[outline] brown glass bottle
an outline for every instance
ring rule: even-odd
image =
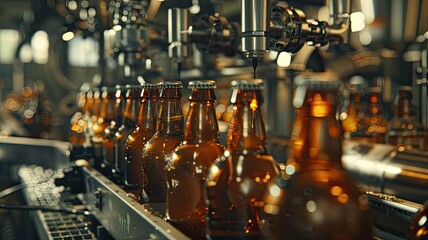
[[[407,237],[408,240],[427,240],[428,238],[428,203],[427,201],[424,205],[423,209],[422,209],[417,213],[410,226],[410,229],[408,234]]]
[[[98,139],[102,137],[103,131],[104,130],[103,125],[104,118],[101,116],[103,113],[103,104],[104,100],[103,96],[103,92],[108,90],[104,87],[100,88],[102,89],[96,88],[93,89],[94,93],[93,97],[94,99],[92,115],[91,117],[92,129],[93,137],[92,135],[91,141],[96,141],[96,142],[100,141]]]
[[[105,130],[110,124],[114,119],[114,113],[115,97],[116,87],[107,87],[105,86],[101,88],[101,95],[100,112],[96,122],[92,123],[92,127],[94,134],[91,139],[91,142],[94,149],[94,158],[93,167],[98,170],[107,175],[110,170],[105,162],[104,151],[103,147],[104,143]]]
[[[142,86],[141,98],[141,105],[138,116],[137,127],[128,137],[125,147],[125,161],[127,165],[125,173],[125,187],[126,191],[135,194],[136,197],[140,197],[142,193],[141,180],[141,157],[143,148],[146,143],[154,134],[156,130],[156,124],[158,108],[157,103],[159,84],[144,83],[140,85]]]
[[[138,114],[141,104],[141,97],[140,97],[142,89],[140,85],[126,85],[127,90],[126,95],[126,104],[125,109],[123,113],[123,122],[116,132],[114,138],[114,166],[112,169],[113,177],[118,184],[124,184],[125,172],[126,167],[125,156],[125,147],[126,141],[129,135],[136,129],[137,125]]]
[[[89,117],[92,111],[93,101],[93,92],[89,89],[84,89],[78,93],[77,104],[81,111],[75,113],[72,117],[70,121],[70,129],[71,131],[69,140],[72,145],[81,145],[81,146],[90,144],[90,139],[88,125],[89,125],[90,117]]]
[[[356,89],[356,87],[350,87],[350,93],[349,104],[347,110],[346,117],[342,120],[342,124],[343,134],[345,139],[360,138],[364,137],[365,133],[363,128],[364,128],[362,123],[365,115],[364,110],[364,106],[361,92]]]
[[[371,239],[371,225],[369,218],[367,197],[355,186],[342,167],[341,160],[342,153],[341,136],[338,123],[336,119],[337,89],[340,83],[337,77],[329,73],[306,73],[298,76],[295,80],[297,87],[294,103],[298,108],[295,122],[292,129],[289,159],[284,167],[284,177],[279,185],[271,185],[265,198],[266,204],[264,208],[266,213],[274,216],[271,222],[273,228],[272,239]]]
[[[167,159],[167,202],[166,219],[174,226],[192,239],[205,239],[205,221],[206,215],[205,192],[205,180],[208,173],[208,169],[215,160],[223,154],[223,147],[220,142],[219,137],[219,132],[214,103],[216,97],[214,91],[216,86],[214,81],[190,81],[188,87],[191,91],[189,98],[190,106],[186,124],[184,141]]]
[[[99,118],[102,99],[101,98],[101,92],[99,88],[98,87],[94,87],[93,89],[92,87],[92,99],[90,99],[90,104],[91,104],[90,108],[90,112],[88,114],[90,121],[88,125],[89,128],[90,126],[90,129],[88,129],[92,140],[92,137],[95,136],[95,131],[94,126],[98,125],[97,124],[98,118]]]
[[[381,101],[381,89],[378,87],[374,87],[370,89],[370,90],[367,108],[367,113],[363,120],[363,124],[365,133],[366,141],[373,143],[385,143],[385,139],[387,130],[387,120],[383,113],[383,109]]]
[[[116,85],[115,99],[113,111],[113,119],[108,127],[106,127],[104,131],[103,144],[105,164],[107,167],[112,168],[114,164],[114,158],[115,154],[114,149],[114,139],[116,132],[123,122],[123,112],[125,108],[126,98],[126,90],[125,86]]]
[[[265,128],[262,115],[262,98],[263,80],[247,80],[233,81],[231,102],[234,106],[228,136],[227,149],[222,157],[211,166],[207,181],[208,219],[208,235],[213,239],[234,237],[253,238],[262,238],[262,220],[263,197],[269,183],[279,175],[276,163],[272,156],[267,153]]]
[[[166,183],[166,156],[172,153],[176,147],[180,145],[184,138],[183,125],[183,118],[182,109],[180,104],[182,83],[178,81],[176,82],[163,82],[159,83],[161,89],[160,96],[160,102],[159,115],[157,121],[157,130],[153,137],[147,142],[142,152],[142,162],[141,167],[142,173],[142,185],[144,193],[144,202],[148,201],[153,207],[157,203],[166,203],[166,194],[167,190]]]
[[[399,148],[412,148],[414,144],[417,144],[416,148],[420,147],[419,146],[416,134],[416,129],[417,125],[415,121],[414,108],[412,104],[412,91],[411,87],[407,86],[403,86],[399,88],[399,92],[396,100],[396,104],[394,114],[394,118],[390,122],[389,126],[389,130],[387,134],[387,143],[397,146]],[[415,141],[412,140],[415,139]]]

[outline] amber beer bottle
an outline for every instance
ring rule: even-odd
[[[159,84],[144,83],[140,85],[142,86],[141,96],[141,105],[138,116],[137,127],[134,132],[129,135],[125,145],[125,160],[126,164],[125,179],[125,187],[126,191],[135,194],[136,197],[140,197],[142,193],[141,186],[141,157],[143,148],[146,143],[154,134],[156,130],[156,124],[158,108],[157,103]]]
[[[387,129],[387,120],[383,113],[383,109],[381,101],[381,89],[378,87],[372,87],[370,90],[368,104],[368,112],[363,121],[364,129],[368,142],[375,143],[384,143],[387,141],[385,140]]]
[[[389,125],[389,130],[387,134],[387,143],[394,145],[398,147],[408,148],[412,148],[413,143],[413,139],[416,139],[415,143],[418,144],[416,133],[416,129],[417,125],[415,119],[414,112],[414,108],[412,104],[412,90],[410,86],[403,86],[399,88],[394,116]],[[420,147],[417,144],[416,148]]]
[[[364,107],[363,96],[362,91],[358,90],[356,86],[351,86],[349,90],[350,90],[350,95],[349,102],[350,102],[347,108],[347,112],[346,116],[342,121],[342,126],[344,138],[345,139],[361,138],[365,135],[363,127],[363,120],[365,115],[363,107]]]
[[[232,81],[231,87],[232,91],[231,102],[233,106],[233,112],[229,130],[226,150],[223,156],[212,165],[207,179],[208,223],[208,234],[211,239],[227,239],[231,237],[259,239],[263,237],[262,228],[262,221],[263,197],[269,183],[279,175],[276,163],[272,156],[267,153],[265,127],[262,115],[262,97],[263,81],[259,79],[247,80]]]
[[[137,126],[138,113],[141,105],[140,95],[142,89],[140,85],[126,85],[127,90],[126,95],[126,104],[125,109],[123,113],[123,122],[116,132],[114,138],[114,166],[112,169],[113,175],[113,179],[120,185],[124,184],[125,180],[125,171],[126,167],[125,156],[125,144],[128,137],[136,128]]]
[[[108,87],[109,86],[103,86],[101,89],[101,101],[99,105],[99,112],[97,120],[93,123],[93,127],[94,135],[93,139],[96,138],[96,141],[101,138],[101,142],[105,132],[105,128],[107,128],[110,124],[114,117],[114,113],[113,115],[114,110],[115,96],[116,88],[112,86]]]
[[[417,213],[415,217],[412,221],[410,227],[409,234],[408,232],[407,239],[410,240],[424,240],[428,239],[428,202],[426,202],[421,210]]]
[[[115,95],[114,99],[115,99],[113,110],[113,119],[110,123],[110,125],[106,127],[104,131],[103,142],[105,165],[110,168],[114,167],[114,158],[115,154],[114,149],[114,143],[115,145],[114,139],[116,132],[121,125],[122,127],[123,119],[123,112],[125,108],[126,98],[125,99],[126,94],[126,90],[125,86],[117,85],[114,87],[116,88]]]
[[[96,123],[93,124],[94,135],[91,140],[92,144],[94,148],[94,167],[104,173],[107,173],[106,163],[104,161],[105,158],[104,155],[103,143],[105,134],[105,130],[111,123],[114,119],[114,113],[115,97],[116,87],[108,87],[104,86],[101,90],[101,97],[102,101],[100,107],[100,113]]]
[[[181,93],[182,83],[178,81],[176,82],[163,82],[159,83],[161,89],[160,96],[160,102],[159,115],[157,121],[157,130],[153,137],[146,143],[142,152],[142,162],[141,166],[142,176],[142,184],[144,195],[143,202],[147,201],[154,206],[159,203],[166,204],[166,194],[167,190],[166,183],[166,156],[172,153],[176,147],[180,145],[184,138],[183,127],[183,115],[180,101],[181,99]]]
[[[73,115],[70,121],[71,127],[70,125],[71,135],[70,140],[71,144],[76,145],[90,145],[90,132],[89,126],[91,126],[90,121],[90,117],[92,113],[94,99],[93,101],[93,94],[92,90],[88,88],[79,93],[77,105],[81,108],[81,112],[77,112],[77,113]]]
[[[341,163],[342,149],[339,125],[336,119],[337,91],[340,82],[334,74],[326,73],[304,73],[296,77],[295,82],[297,86],[294,103],[297,108],[297,115],[292,129],[290,151],[289,157],[284,169],[285,173],[280,185],[270,186],[265,199],[266,203],[264,209],[266,213],[273,215],[273,239],[365,239],[371,239],[371,224],[369,218],[367,197],[354,185],[344,170]],[[286,189],[284,193],[280,187]]]
[[[214,91],[216,86],[214,81],[206,80],[208,81],[190,81],[188,87],[191,91],[189,98],[190,106],[186,124],[184,142],[168,157],[167,172],[167,205],[166,218],[174,226],[192,239],[201,239],[205,238],[205,221],[206,215],[205,192],[205,180],[208,173],[208,169],[215,160],[223,154],[223,147],[220,142],[219,137],[219,132],[214,103],[216,97]]]
[[[95,131],[94,126],[96,126],[98,121],[98,119],[100,116],[102,100],[101,97],[101,92],[99,88],[97,87],[95,87],[92,89],[93,93],[93,100],[92,111],[90,116],[91,122],[91,132],[93,137],[95,135]]]
[[[77,97],[77,106],[80,111],[77,112],[71,117],[70,122],[70,131],[69,142],[73,145],[82,145],[84,144],[86,139],[85,136],[86,120],[84,119],[88,117],[85,115],[87,104],[86,95],[89,89],[83,89],[83,88],[78,92]]]

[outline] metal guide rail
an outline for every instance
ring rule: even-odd
[[[154,210],[141,204],[119,187],[95,169],[78,167],[78,174],[71,174],[71,179],[67,179],[67,184],[80,188],[72,193],[59,186],[55,180],[68,175],[63,166],[71,166],[63,144],[53,144],[48,141],[43,143],[32,144],[32,140],[23,139],[25,143],[15,139],[10,140],[0,139],[0,152],[6,150],[7,154],[0,157],[0,163],[6,159],[9,162],[13,161],[12,156],[24,156],[17,161],[20,165],[26,161],[33,164],[38,162],[42,166],[30,165],[22,165],[18,173],[23,182],[28,185],[24,192],[29,205],[35,205],[51,207],[72,208],[88,212],[91,216],[56,212],[46,212],[38,211],[32,212],[37,228],[44,230],[39,233],[41,239],[100,239],[100,228],[105,229],[108,237],[116,239],[188,239],[187,237],[168,223]],[[421,205],[401,199],[390,195],[367,192],[369,200],[375,234],[378,239],[404,239],[411,221]],[[54,161],[39,160],[47,156],[55,157]],[[381,151],[383,155],[388,155],[389,151]],[[29,148],[34,154],[28,154]]]
[[[72,194],[62,188],[55,185],[55,180],[65,173],[62,169],[68,168],[72,165],[69,160],[68,143],[58,141],[11,137],[0,138],[0,164],[35,164],[33,165],[22,165],[19,172],[21,180],[29,185],[23,190],[28,205],[51,207],[80,209],[80,211],[87,209],[91,215],[86,217],[81,215],[53,212],[31,211],[32,217],[38,231],[40,239],[107,239],[98,236],[100,227],[108,231],[107,238],[124,239],[190,239],[165,221],[157,214],[144,207],[128,196],[125,191],[94,169],[80,168],[80,174],[72,174],[65,182],[74,186],[80,186],[83,190]],[[89,221],[92,215],[95,221]],[[98,226],[94,226],[93,222],[97,222]]]
[[[149,208],[145,207],[108,179],[96,170],[84,168],[83,174],[85,179],[86,189],[85,197],[87,206],[92,213],[115,239],[127,239],[131,238],[138,239],[190,239],[165,221]]]

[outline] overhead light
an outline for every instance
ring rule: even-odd
[[[351,25],[351,31],[353,32],[357,32],[363,30],[365,27],[365,16],[363,12],[353,12],[355,13],[351,13],[350,17]]]
[[[47,33],[44,31],[40,30],[36,32],[35,32],[31,39],[32,57],[35,63],[42,64],[44,64],[48,62],[49,48],[49,37]]]
[[[280,67],[289,67],[291,63],[292,54],[288,52],[282,52],[278,55],[277,64]]]
[[[62,36],[63,41],[67,41],[65,42],[72,40],[74,38],[75,34],[71,31],[66,31],[68,32],[65,32]]]

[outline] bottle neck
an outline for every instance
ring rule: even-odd
[[[156,128],[156,124],[158,113],[157,115],[158,110],[157,103],[157,90],[155,89],[144,89],[142,94],[141,103],[137,125],[140,129],[153,130]]]
[[[159,111],[159,116],[157,122],[157,130],[162,134],[167,135],[181,133],[183,132],[183,115],[180,101],[181,97],[180,90],[175,88],[168,88],[166,89],[162,89],[161,99]]]
[[[337,102],[335,90],[313,90],[309,89],[306,94],[303,106],[297,110],[297,115],[293,126],[291,138],[291,158],[302,164],[302,168],[322,168],[334,166],[341,169],[341,163],[342,149],[339,124],[336,118],[336,112]]]
[[[398,99],[397,108],[397,117],[411,117],[412,113],[412,106],[411,99],[405,98],[406,97],[401,97]]]
[[[128,128],[132,128],[136,127],[138,117],[138,113],[140,108],[141,103],[139,98],[138,98],[134,96],[132,97],[127,99],[124,113],[123,118],[123,125]]]
[[[126,99],[124,98],[124,94],[120,94],[119,96],[116,96],[114,111],[114,118],[115,126],[119,127],[120,126],[123,124],[123,119],[124,111],[126,103]]]
[[[185,137],[185,141],[188,143],[198,143],[210,141],[219,142],[219,133],[218,124],[215,111],[214,104],[214,90],[210,89],[192,89],[192,93],[190,97],[190,107],[186,124]]]
[[[102,106],[102,110],[100,116],[102,118],[106,121],[110,121],[114,119],[114,115],[115,101],[114,94],[109,93],[103,100]]]
[[[228,135],[227,147],[232,150],[249,150],[260,151],[264,153],[266,152],[266,136],[265,127],[262,114],[262,102],[260,90],[238,90],[236,95],[229,132]]]

